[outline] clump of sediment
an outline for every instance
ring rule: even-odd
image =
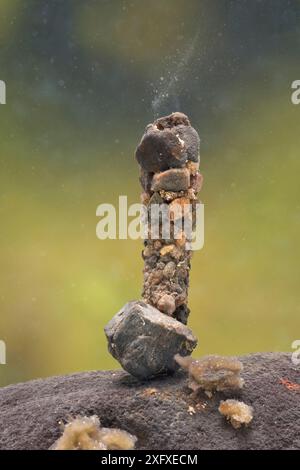
[[[105,428],[101,427],[99,418],[96,415],[88,417],[78,417],[70,421],[64,425],[62,436],[51,446],[51,450],[130,450],[134,449],[137,438],[125,431],[115,428]]]
[[[189,386],[193,391],[204,390],[209,397],[214,391],[220,391],[237,390],[242,388],[244,384],[244,380],[240,375],[243,369],[242,363],[234,357],[219,356],[215,355],[205,356],[200,359],[193,359],[191,356],[183,357],[177,354],[175,357],[176,362],[182,367],[188,371],[189,375]]]
[[[233,399],[228,399],[220,402],[219,411],[231,424],[235,429],[239,428],[243,425],[247,426],[252,421],[253,417],[253,408],[243,402]]]
[[[157,308],[162,312],[186,324],[189,313],[188,303],[189,272],[191,265],[191,250],[189,245],[196,222],[196,213],[197,195],[202,186],[203,178],[199,171],[200,156],[199,158],[200,140],[195,129],[191,126],[188,117],[178,112],[165,117],[159,118],[152,124],[148,125],[136,152],[136,158],[141,167],[140,180],[143,190],[141,198],[147,212],[148,232],[145,237],[144,248],[142,255],[144,260],[144,275],[143,300]],[[169,233],[162,225],[163,220],[169,222]],[[157,211],[158,205],[161,209],[161,215]]]

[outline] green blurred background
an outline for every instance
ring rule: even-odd
[[[141,241],[101,241],[96,238],[96,207],[103,202],[117,203],[119,195],[128,195],[129,202],[139,202],[138,167],[132,155],[146,125],[157,115],[179,110],[188,114],[201,136],[201,170],[206,181],[200,198],[205,204],[205,247],[193,257],[190,297],[190,325],[199,338],[198,355],[209,353],[240,354],[256,351],[290,351],[292,341],[300,338],[299,245],[300,221],[299,146],[300,107],[291,104],[291,82],[300,78],[299,63],[300,39],[300,2],[285,0],[197,0],[133,1],[84,0],[0,0],[0,78],[7,84],[7,104],[0,106],[1,137],[0,144],[0,337],[7,345],[7,365],[0,365],[0,385],[46,376],[90,369],[117,368],[117,364],[107,352],[103,329],[108,320],[129,300],[139,298],[142,280]]]

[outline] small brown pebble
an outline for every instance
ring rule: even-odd
[[[187,198],[181,197],[183,198],[179,198],[172,201],[169,206],[170,220],[175,221],[187,216],[191,213],[191,209],[192,207],[189,199]]]
[[[146,205],[148,204],[150,200],[150,196],[149,193],[143,192],[141,195],[141,203]]]
[[[161,270],[155,269],[157,270],[152,271],[149,276],[149,283],[153,283],[151,284],[156,285],[160,283],[162,279],[163,275],[163,271]]]
[[[174,260],[178,261],[183,257],[185,256],[185,250],[184,248],[180,248],[177,246],[172,245],[174,246],[174,247],[170,254]]]
[[[199,162],[188,161],[186,165],[186,166],[189,171],[191,175],[196,175],[199,169]]]
[[[185,279],[187,275],[188,270],[187,269],[186,267],[182,266],[180,266],[177,270],[177,275],[179,280],[181,279]]]
[[[194,189],[190,188],[185,192],[185,196],[193,201],[194,199],[194,201],[198,201],[197,198],[197,196]]]
[[[171,316],[174,312],[176,309],[175,301],[172,295],[164,294],[160,299],[158,302],[157,307],[161,312],[166,313],[166,314]]]
[[[176,310],[174,313],[174,317],[179,321],[185,325],[187,324],[188,316],[190,312],[190,310],[185,303],[176,308]]]
[[[184,113],[179,112],[175,112],[167,116],[163,116],[163,117],[157,119],[154,123],[160,130],[162,130],[166,128],[171,128],[175,126],[181,125],[190,126],[190,122],[188,118]]]
[[[174,250],[175,246],[173,244],[171,245],[166,245],[161,248],[160,253],[161,256],[164,256],[170,253]]]
[[[163,275],[167,278],[172,278],[174,276],[176,269],[176,264],[174,262],[170,261],[165,266],[163,271]]]
[[[158,262],[156,268],[157,266],[157,269],[163,270],[165,266],[165,263],[161,261]]]
[[[162,190],[169,191],[178,191],[187,190],[190,185],[190,172],[185,168],[183,169],[171,169],[154,175],[151,188],[154,191],[158,191]]]
[[[180,230],[177,235],[176,238],[176,245],[181,248],[185,246],[186,241],[186,237],[184,232],[181,230]]]
[[[151,190],[151,186],[153,175],[153,173],[148,172],[142,169],[141,167],[140,178],[140,182],[145,192],[149,193]]]
[[[149,257],[153,255],[153,251],[151,247],[146,247],[143,251],[143,257],[145,258]]]
[[[156,267],[158,269],[164,269],[164,266],[160,267],[157,264],[156,266],[157,262],[157,256],[155,255],[151,255],[153,256],[148,257],[147,262],[147,267],[152,269]]]
[[[162,199],[167,202],[171,202],[173,200],[184,195],[185,193],[184,191],[180,191],[178,192],[161,190],[159,193]]]
[[[199,173],[198,173],[195,175],[191,176],[191,181],[190,179],[191,184],[191,188],[197,193],[202,189],[203,181],[203,175]]]
[[[155,250],[160,250],[161,246],[162,248],[162,244],[159,240],[155,240],[153,245]]]

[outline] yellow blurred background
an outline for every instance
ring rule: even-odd
[[[187,113],[201,137],[201,171],[205,177],[201,198],[205,205],[205,245],[203,251],[195,252],[192,263],[190,295],[190,326],[200,340],[195,356],[209,353],[240,354],[257,351],[290,351],[292,341],[300,338],[299,247],[300,220],[299,149],[300,106],[291,104],[291,82],[300,78],[298,57],[300,34],[298,1],[170,1],[39,1],[2,0],[0,6],[0,77],[7,85],[7,104],[0,106],[1,137],[0,146],[0,340],[6,341],[7,365],[0,365],[0,385],[82,370],[117,368],[117,364],[107,352],[103,327],[126,302],[140,297],[142,282],[141,241],[97,240],[96,235],[96,207],[103,202],[117,203],[119,195],[128,195],[129,202],[139,202],[138,166],[132,156],[146,124],[153,120],[155,113],[164,114],[178,110]]]

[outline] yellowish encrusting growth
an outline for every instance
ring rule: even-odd
[[[183,357],[177,354],[175,357],[176,362],[182,367],[188,371],[189,375],[189,387],[194,391],[203,390],[210,396],[215,391],[219,391],[236,390],[242,388],[244,384],[244,380],[240,376],[240,374],[243,369],[242,363],[233,357],[226,357],[213,355],[209,356],[205,356],[197,360],[193,359],[191,356]]]
[[[68,422],[64,427],[62,436],[51,446],[51,450],[130,450],[134,449],[137,438],[125,431],[115,428],[102,428],[98,417],[94,415],[90,417],[78,417]]]
[[[222,415],[226,417],[227,420],[229,420],[233,427],[236,429],[240,428],[243,424],[246,426],[252,421],[253,417],[253,408],[243,402],[237,400],[231,399],[220,402],[219,411]]]
[[[101,428],[101,440],[108,450],[132,450],[134,449],[137,438],[125,431],[115,428]]]

